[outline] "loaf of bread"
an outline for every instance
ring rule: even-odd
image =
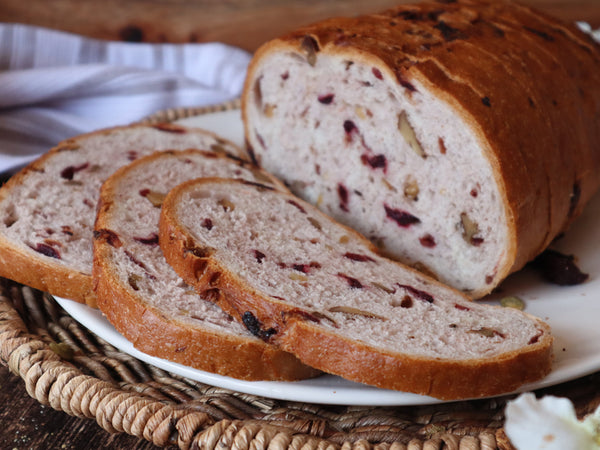
[[[475,298],[485,295],[507,276],[537,255],[577,217],[600,183],[600,58],[599,46],[578,29],[514,3],[503,1],[462,0],[403,5],[377,15],[325,20],[264,44],[256,53],[250,65],[242,100],[242,110],[250,156],[266,169],[285,181],[295,193],[368,237],[387,254],[423,270]]]
[[[239,154],[240,148],[208,132],[166,124],[153,126],[136,125],[103,130],[66,140],[15,175],[0,190],[0,276],[8,278],[47,292],[94,306],[95,300],[92,288],[92,235],[100,186],[116,169],[156,150],[197,148],[221,150]]]
[[[264,342],[252,334],[213,303],[201,297],[182,281],[166,262],[158,245],[158,226],[162,199],[171,188],[188,179],[207,175],[239,178],[278,185],[277,181],[251,165],[216,152],[196,150],[157,152],[120,169],[104,183],[101,190],[94,235],[94,258],[93,275],[98,307],[119,332],[143,352],[199,369],[246,380],[295,380],[317,375],[318,371],[302,364],[292,355]],[[203,222],[204,226],[210,227],[210,222]]]
[[[498,307],[470,301],[466,296],[413,269],[381,256],[370,241],[290,193],[264,185],[240,180],[206,178],[186,182],[171,190],[162,204],[159,241],[166,259],[181,277],[202,295],[210,297],[257,336],[292,353],[309,366],[352,380],[380,387],[429,395],[443,399],[473,398],[510,392],[525,383],[540,379],[551,370],[552,338],[549,327],[540,320],[516,309]]]

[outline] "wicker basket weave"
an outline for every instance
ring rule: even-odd
[[[292,449],[313,449],[474,450],[512,449],[502,429],[504,405],[510,397],[422,406],[382,407],[320,405],[275,400],[214,387],[165,372],[118,350],[82,326],[64,311],[50,295],[0,278],[0,359],[24,381],[28,393],[41,403],[73,416],[92,419],[109,432],[124,432],[162,446],[177,446],[181,448]],[[592,411],[600,402],[600,373],[542,391],[571,398],[580,416]],[[236,102],[209,108],[192,108],[164,111],[148,118],[148,122],[163,122],[207,112],[222,111],[238,106]]]

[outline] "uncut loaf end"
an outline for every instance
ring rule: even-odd
[[[293,192],[365,235],[389,255],[433,275],[474,298],[482,297],[547,247],[575,219],[600,184],[600,46],[573,26],[508,1],[460,0],[403,5],[380,14],[325,20],[269,42],[257,51],[250,65],[243,95],[242,109],[249,154],[256,162],[286,182]]]
[[[382,257],[368,240],[291,194],[257,183],[235,180],[208,178],[183,183],[170,191],[161,208],[159,242],[166,259],[179,275],[202,295],[208,295],[255,335],[292,353],[309,366],[355,381],[386,388],[425,394],[443,399],[473,398],[510,392],[525,383],[540,379],[551,370],[553,340],[549,327],[539,319],[520,311],[472,302],[461,293],[395,261]]]

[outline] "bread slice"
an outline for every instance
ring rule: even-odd
[[[600,46],[574,27],[517,4],[504,1],[461,0],[403,5],[380,14],[326,20],[268,42],[255,53],[249,68],[242,100],[242,112],[250,155],[264,168],[286,182],[293,192],[362,233],[393,257],[431,273],[474,298],[482,297],[539,253],[574,220],[600,185],[600,128],[598,122],[600,107]]]
[[[302,364],[292,355],[264,342],[253,335],[212,302],[205,300],[181,280],[165,260],[158,245],[158,228],[161,201],[170,189],[185,180],[205,175],[235,177],[277,185],[278,181],[247,163],[212,151],[188,150],[159,152],[140,159],[118,170],[102,185],[94,234],[94,258],[93,275],[98,307],[119,332],[143,352],[199,369],[245,380],[295,380],[317,375],[318,371]],[[207,221],[202,226],[211,227]]]
[[[443,399],[471,398],[506,393],[525,383],[540,379],[551,370],[553,340],[548,324],[517,309],[497,307],[471,301],[462,294],[412,269],[381,256],[369,241],[291,194],[239,180],[203,179],[184,183],[171,191],[162,205],[159,241],[167,260],[184,279],[204,295],[208,295],[246,326],[252,333],[293,353],[305,364],[348,379],[380,387],[429,395]]]
[[[92,235],[100,186],[116,169],[156,150],[197,148],[222,150],[237,154],[241,151],[238,147],[207,131],[166,124],[152,126],[136,125],[107,129],[75,137],[62,142],[12,177],[0,190],[0,275],[50,293],[94,306],[95,302],[92,286]]]

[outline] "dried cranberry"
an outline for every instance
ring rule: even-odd
[[[419,240],[422,246],[429,248],[433,248],[437,245],[434,238],[431,234],[427,234],[419,238]]]
[[[444,141],[441,137],[439,138],[438,139],[438,144],[440,151],[441,154],[445,154],[447,153],[447,149]]]
[[[262,264],[263,259],[267,256],[259,250],[254,250],[254,254],[255,258],[259,264]]]
[[[351,260],[359,262],[374,262],[376,261],[372,258],[366,255],[348,252],[343,255],[343,256]]]
[[[42,243],[38,243],[34,246],[30,245],[30,249],[31,248],[35,251],[44,255],[52,258],[61,259],[61,257],[59,251],[49,245]]]
[[[471,245],[478,247],[479,246],[484,242],[484,239],[480,237],[478,237],[473,236],[470,240]]]
[[[383,80],[383,77],[381,71],[377,68],[373,67],[372,70],[373,75],[378,79],[381,80]]]
[[[259,336],[260,332],[260,321],[249,311],[247,311],[242,314],[242,321],[251,334],[256,335],[254,336]]]
[[[250,332],[252,334],[261,339],[266,341],[272,336],[278,332],[275,328],[270,328],[266,330],[262,329],[260,321],[249,311],[243,313],[241,318],[243,323]]]
[[[548,249],[539,255],[532,263],[533,267],[538,269],[541,273],[543,278],[554,284],[561,285],[576,285],[584,282],[588,279],[589,275],[582,272],[575,263],[575,259],[573,255],[565,255],[557,251]]]
[[[69,166],[62,170],[60,174],[61,177],[68,180],[72,180],[74,176],[74,174],[89,167],[89,163],[83,163],[83,164],[76,166]]]
[[[421,290],[419,290],[409,285],[405,285],[397,284],[399,287],[406,290],[421,300],[422,300],[428,303],[432,303],[435,301],[434,300],[433,296],[426,292]]]
[[[345,120],[343,124],[344,129],[347,134],[351,134],[352,132],[356,132],[359,130],[358,129],[353,121],[349,120]]]
[[[150,189],[146,188],[139,190],[139,195],[145,197],[150,193]]]
[[[334,94],[326,94],[318,97],[318,101],[323,104],[327,105],[331,104],[334,98]]]
[[[528,343],[530,345],[534,344],[538,342],[540,337],[541,337],[543,333],[544,332],[540,331],[530,339]]]
[[[413,301],[411,297],[407,295],[405,295],[401,301],[400,306],[403,308],[411,308],[413,305]]]
[[[394,221],[401,227],[406,228],[414,224],[417,224],[421,222],[419,218],[407,212],[402,210],[389,207],[387,204],[384,204],[385,213],[388,218]]]
[[[303,273],[308,274],[310,270],[310,265],[306,264],[293,264],[292,267],[295,270]]]
[[[457,304],[455,304],[454,307],[459,310],[464,311],[470,311],[470,308],[467,307],[463,305]]]
[[[363,286],[361,282],[355,278],[354,278],[342,273],[338,273],[337,275],[341,278],[345,279],[350,287],[354,289],[359,289],[363,288]]]
[[[206,218],[201,222],[201,226],[206,229],[210,231],[213,227],[213,223],[211,219],[210,218]]]
[[[365,165],[372,167],[373,169],[382,168],[385,172],[387,168],[387,160],[385,155],[381,154],[373,155],[369,155],[368,153],[364,153],[361,157],[361,162]]]
[[[349,212],[348,203],[349,198],[349,194],[347,189],[342,183],[338,183],[337,190],[340,201],[339,206],[342,211]]]

